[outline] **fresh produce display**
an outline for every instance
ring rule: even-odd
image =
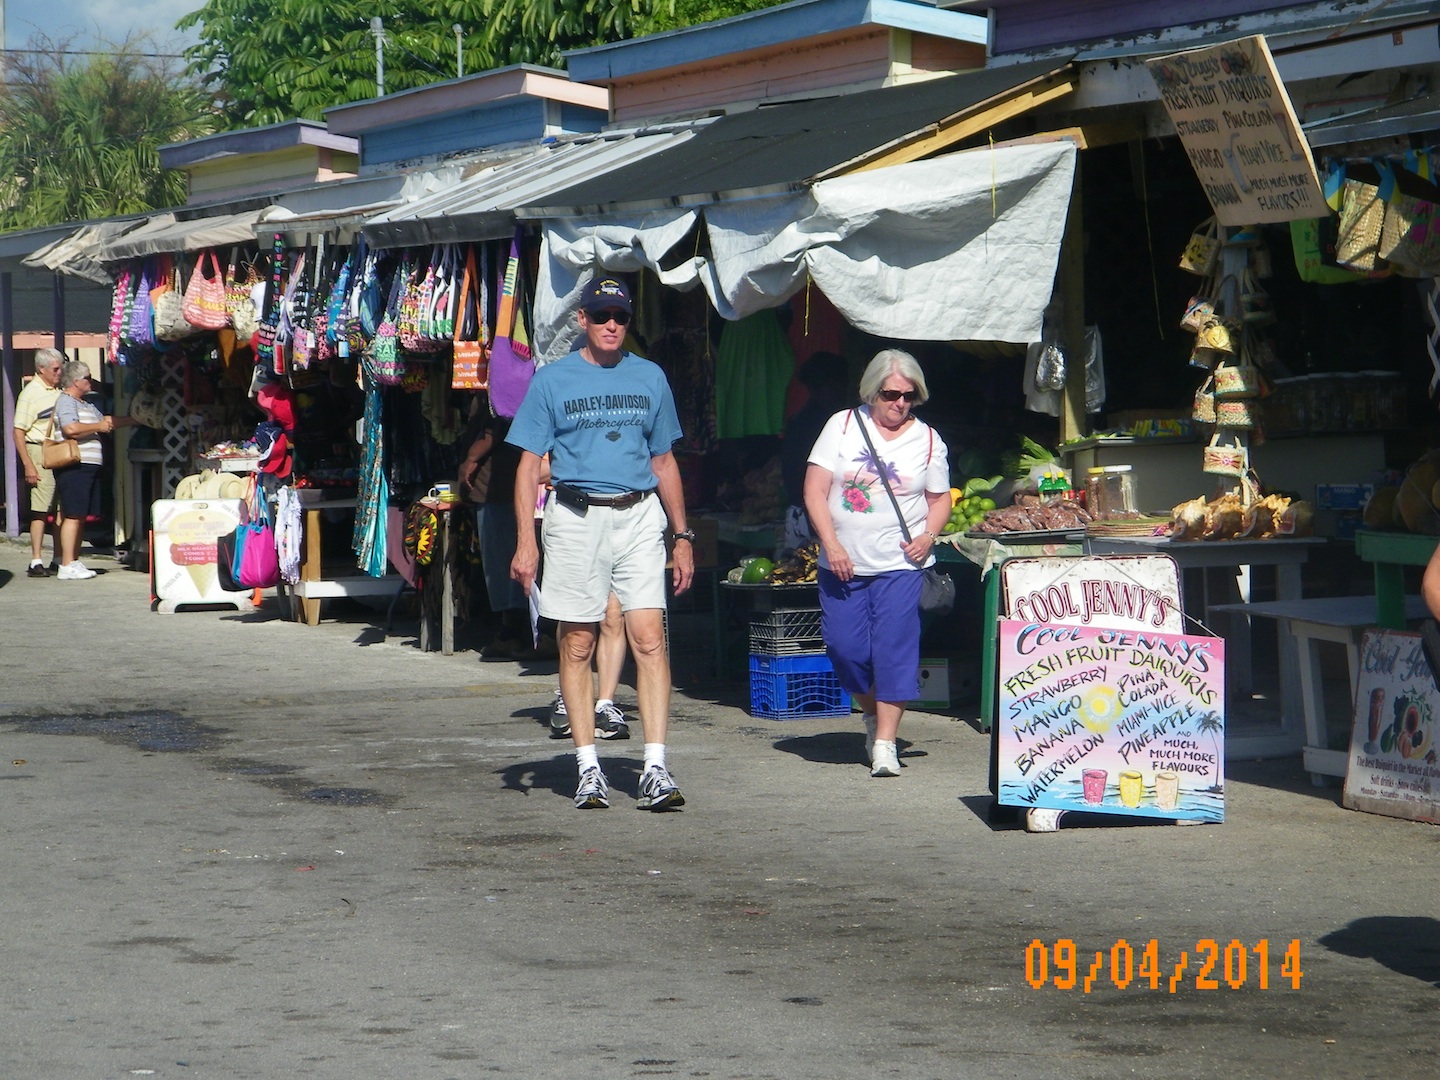
[[[1440,503],[1435,500],[1440,494],[1440,449],[1424,455],[1410,467],[1401,485],[1378,488],[1367,502],[1363,512],[1363,521],[1366,527],[1376,529],[1398,529],[1426,535],[1440,535]]]
[[[789,556],[781,560],[775,567],[769,578],[773,584],[794,584],[815,582],[817,578],[819,551],[818,543],[812,542],[797,549]]]
[[[1079,502],[1058,497],[1045,498],[1029,493],[1017,494],[1013,505],[988,511],[981,520],[972,527],[970,531],[990,534],[1083,529],[1094,519]]]
[[[813,542],[801,547],[776,563],[765,557],[748,556],[741,560],[741,564],[727,572],[726,580],[731,583],[748,585],[765,584],[775,585],[809,583],[816,582],[819,552],[818,544]]]
[[[951,488],[952,507],[949,519],[941,531],[945,535],[971,530],[983,519],[985,514],[996,509],[996,504],[989,494],[1002,478],[1001,476],[988,477],[973,477],[965,481],[962,487]]]

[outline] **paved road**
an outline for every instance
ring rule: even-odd
[[[0,543],[0,883],[0,1078],[593,1077],[833,1078],[1434,1077],[1440,1045],[1440,928],[1436,908],[1440,831],[1339,808],[1337,788],[1312,789],[1295,763],[1232,763],[1223,826],[1070,827],[1042,836],[986,822],[986,743],[969,722],[930,714],[906,718],[900,779],[873,782],[861,766],[858,722],[763,722],[697,691],[676,698],[671,762],[688,800],[683,812],[658,816],[633,810],[639,741],[601,748],[617,797],[608,813],[572,809],[573,763],[543,724],[552,672],[418,652],[412,622],[388,639],[362,615],[309,628],[261,612],[150,613],[146,577],[114,566],[90,583],[28,580],[22,549]],[[1239,988],[1197,989],[1197,942],[1244,943],[1248,964]],[[1141,956],[1150,940],[1165,971],[1160,988],[1113,986],[1107,958],[1122,938]],[[1058,941],[1076,942],[1082,982],[1098,949],[1107,959],[1089,994],[1053,986]],[[1046,944],[1047,986],[1026,984],[1027,944]],[[1280,976],[1284,950],[1299,941],[1301,986]],[[1166,988],[1182,950],[1192,962],[1173,995]],[[1271,956],[1263,989],[1254,946],[1264,941]]]

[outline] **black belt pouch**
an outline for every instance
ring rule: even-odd
[[[587,511],[589,506],[589,494],[583,490],[563,482],[555,482],[554,489],[558,500],[563,504],[578,510],[583,513]]]

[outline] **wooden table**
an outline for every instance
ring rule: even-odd
[[[328,509],[353,509],[357,503],[354,497],[313,499],[303,503],[303,547],[299,581],[290,587],[292,619],[298,615],[306,625],[317,626],[321,620],[321,600],[331,598],[380,595],[395,596],[404,586],[404,580],[395,574],[377,578],[358,573],[326,578],[322,564],[323,512]]]
[[[1349,752],[1330,749],[1323,686],[1324,673],[1319,656],[1319,642],[1335,642],[1346,648],[1351,704],[1358,679],[1360,639],[1365,629],[1375,625],[1376,598],[1371,596],[1319,598],[1216,606],[1213,611],[1229,611],[1251,617],[1276,618],[1281,634],[1294,642],[1298,652],[1299,701],[1285,699],[1282,687],[1281,710],[1285,717],[1301,716],[1306,737],[1302,752],[1304,765],[1317,786],[1324,784],[1326,776],[1344,777],[1349,763]],[[1419,619],[1426,613],[1419,597],[1406,598],[1403,609],[1407,620]]]

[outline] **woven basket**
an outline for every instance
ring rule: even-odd
[[[1218,431],[1202,452],[1202,470],[1208,474],[1237,477],[1243,477],[1248,470],[1248,452],[1243,445],[1221,445],[1218,440],[1222,437]]]
[[[1215,383],[1214,389],[1217,400],[1254,398],[1260,395],[1260,381],[1258,368],[1248,362],[1237,364],[1222,364],[1215,369],[1213,375]]]
[[[1260,406],[1256,402],[1249,400],[1225,400],[1214,403],[1215,424],[1222,428],[1250,430],[1257,426]]]

